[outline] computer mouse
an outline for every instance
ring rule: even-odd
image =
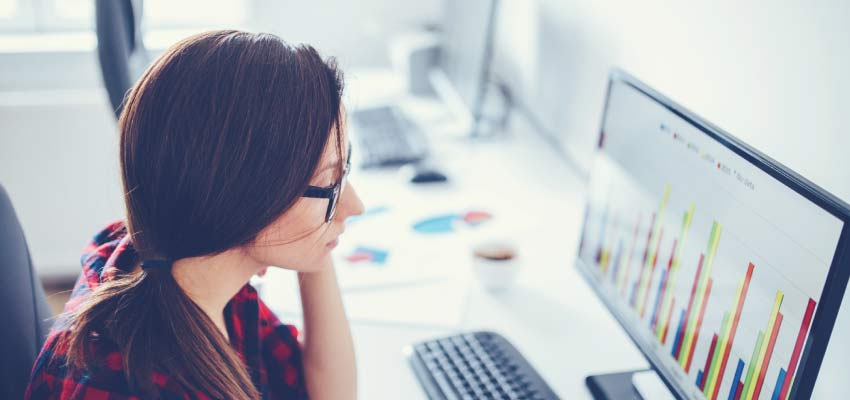
[[[428,183],[444,182],[448,179],[446,175],[440,172],[435,169],[429,168],[416,168],[410,178],[410,182],[415,184]]]

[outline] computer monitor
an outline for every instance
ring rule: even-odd
[[[597,150],[590,175],[586,212],[577,266],[677,398],[770,399],[807,398],[811,395],[850,273],[847,223],[850,213],[848,205],[771,159],[656,92],[621,70],[611,74]]]
[[[497,6],[498,0],[466,0],[462,1],[448,0],[444,2],[444,13],[441,45],[437,65],[430,73],[430,80],[439,97],[467,126],[474,135],[480,117],[488,79]]]

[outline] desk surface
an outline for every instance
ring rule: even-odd
[[[464,294],[459,297],[441,296],[444,285],[421,286],[413,292],[401,287],[394,290],[362,290],[346,289],[354,278],[343,270],[354,266],[337,263],[346,308],[353,311],[364,298],[374,301],[375,307],[394,307],[408,293],[415,293],[417,305],[426,310],[430,304],[460,316],[441,323],[410,323],[410,319],[365,318],[349,313],[357,353],[360,399],[425,398],[403,354],[403,347],[415,342],[467,330],[495,330],[510,339],[562,398],[590,398],[583,381],[588,374],[643,368],[647,362],[574,267],[584,208],[584,183],[566,163],[517,117],[506,134],[486,139],[471,140],[461,135],[450,113],[433,100],[395,98],[426,130],[437,160],[450,177],[448,185],[409,185],[397,171],[352,171],[351,179],[367,207],[393,205],[395,219],[459,207],[484,207],[495,216],[490,227],[441,241],[423,240],[422,247],[438,245],[444,250],[440,264],[449,271],[448,280]],[[515,286],[509,291],[493,295],[480,287],[471,272],[471,244],[490,236],[510,239],[517,245],[521,267]],[[293,300],[294,274],[275,270],[259,282],[261,295],[275,312],[298,323],[299,307]],[[349,111],[393,96],[369,96],[371,85],[399,89],[398,81],[366,74],[349,74]],[[351,229],[340,241],[358,241],[358,229]],[[429,257],[421,257],[423,267]]]

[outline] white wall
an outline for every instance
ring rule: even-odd
[[[8,191],[26,235],[34,263],[41,274],[54,276],[78,273],[80,251],[91,237],[110,220],[120,218],[123,213],[120,184],[118,176],[117,141],[114,118],[101,90],[0,93],[0,181]]]
[[[124,213],[118,172],[116,124],[100,79],[93,35],[84,32],[70,35],[57,34],[28,37],[0,36],[0,181],[10,194],[26,234],[36,267],[42,276],[75,275],[79,270],[80,250],[98,229],[111,219],[121,218]],[[310,43],[327,56],[336,56],[343,70],[364,67],[389,67],[389,57],[386,50],[388,40],[393,34],[419,29],[423,23],[439,21],[443,0],[400,2],[384,0],[368,0],[353,2],[338,0],[295,1],[249,0],[248,19],[242,28],[275,33],[288,41]],[[187,35],[190,31],[175,32],[148,32],[148,44],[160,49]]]
[[[618,65],[664,94],[844,199],[850,199],[850,162],[844,155],[850,144],[846,121],[850,76],[850,2],[840,0],[808,1],[675,1],[653,0],[634,2],[603,0],[503,0],[502,23],[497,54],[500,69],[517,82],[545,118],[548,126],[564,138],[569,151],[586,167],[598,132],[608,71]]]

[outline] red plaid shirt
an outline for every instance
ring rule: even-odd
[[[241,356],[262,399],[300,399],[307,398],[297,329],[293,326],[282,324],[258,297],[254,288],[246,284],[230,301],[224,311],[231,344]],[[66,365],[64,359],[67,349],[57,344],[57,339],[68,333],[67,323],[60,318],[54,325],[34,366],[26,395],[26,399],[91,399],[114,400],[139,398],[127,382],[124,374],[122,357],[116,346],[109,340],[92,341],[96,354],[104,359],[106,367],[93,370],[77,370]],[[97,235],[84,251],[82,259],[83,270],[65,307],[66,312],[73,310],[102,282],[110,279],[121,266],[135,265],[137,257],[123,223],[119,221],[111,224]],[[209,399],[204,393],[190,392],[162,373],[154,372],[153,378],[162,399]]]

